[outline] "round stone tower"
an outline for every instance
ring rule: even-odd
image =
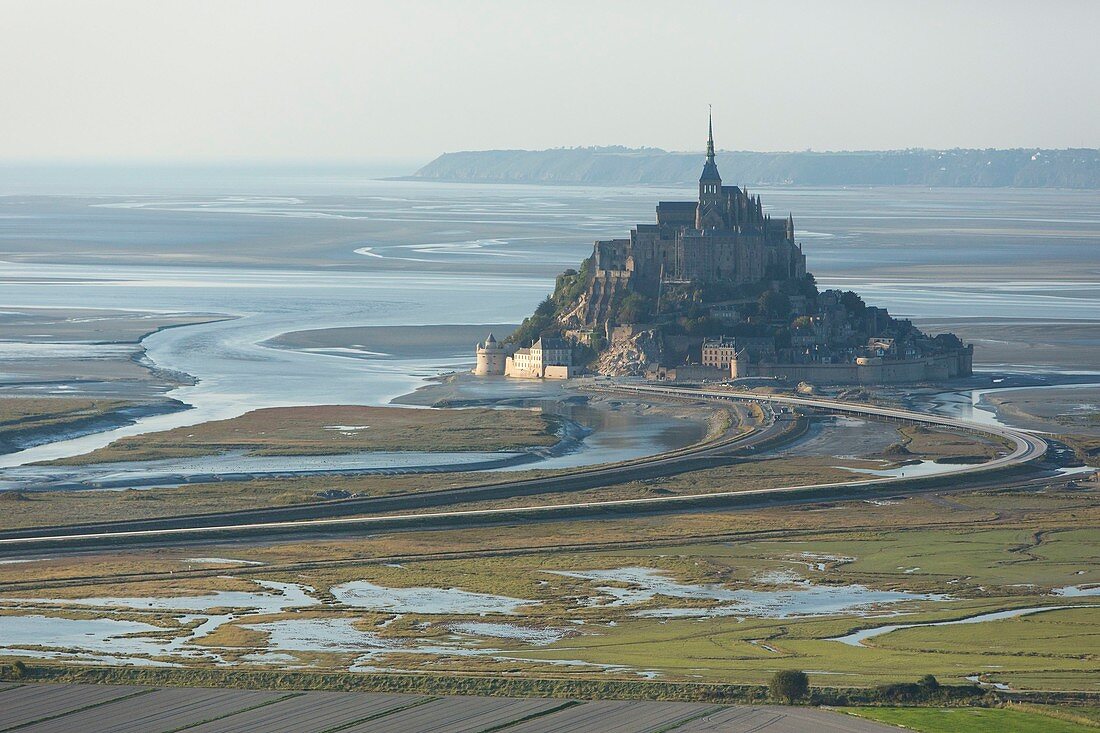
[[[506,354],[504,348],[495,338],[491,332],[485,342],[476,345],[476,365],[473,373],[480,376],[495,375],[501,375],[505,374]]]

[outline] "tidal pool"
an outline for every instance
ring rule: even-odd
[[[357,629],[354,625],[356,619],[346,618],[326,619],[294,619],[242,625],[243,628],[255,630],[268,634],[268,651],[274,653],[283,653],[297,651],[324,652],[353,652],[361,654],[374,654],[380,652],[390,652],[402,650],[405,645],[399,640],[381,638],[378,634]]]
[[[1067,586],[1053,590],[1053,594],[1065,597],[1077,597],[1100,596],[1100,585],[1078,585],[1074,586]]]
[[[508,623],[474,622],[459,622],[446,626],[450,630],[458,633],[482,637],[487,637],[516,640],[533,645],[540,646],[551,644],[575,633],[575,629],[547,627],[543,628],[522,626]]]
[[[454,588],[445,589],[428,587],[390,588],[376,585],[367,581],[352,581],[332,588],[331,593],[337,601],[352,606],[374,610],[392,611],[400,613],[441,614],[516,614],[519,608],[532,605],[540,605],[539,601],[519,599],[496,595],[470,592]]]
[[[478,639],[464,638],[467,634],[471,636],[519,639],[535,646],[545,646],[563,638],[569,629],[528,629],[508,624],[456,623],[446,628],[457,633],[446,639],[387,638],[371,631],[363,631],[355,627],[355,618],[317,618],[313,619],[291,619],[243,625],[247,628],[268,634],[267,654],[275,658],[256,657],[256,661],[274,663],[295,652],[321,652],[355,654],[357,659],[348,667],[350,671],[393,671],[397,668],[386,666],[383,657],[390,654],[410,654],[432,656],[481,657],[509,662],[524,661],[561,666],[580,666],[629,671],[627,667],[594,663],[577,660],[549,660],[527,659],[511,655],[518,653],[482,646]]]
[[[670,578],[662,571],[639,566],[607,570],[575,571],[547,571],[563,576],[596,581],[611,581],[622,585],[599,585],[595,588],[603,596],[611,596],[611,601],[593,597],[587,605],[599,607],[624,607],[648,602],[659,596],[706,601],[718,601],[720,605],[704,607],[670,607],[642,609],[630,614],[637,617],[672,618],[747,616],[770,618],[785,618],[795,616],[830,615],[853,612],[862,613],[880,605],[919,601],[942,601],[948,599],[946,595],[874,590],[858,584],[837,586],[816,585],[807,580],[785,573],[774,573],[757,578],[758,583],[776,586],[777,590],[735,589],[713,584],[684,584]]]
[[[169,631],[165,628],[140,622],[102,618],[78,620],[37,615],[21,616],[4,616],[0,632],[0,643],[5,650],[15,650],[32,647],[77,648],[93,652],[109,653],[113,655],[156,655],[162,652],[163,642],[147,637],[135,637],[130,635]],[[35,652],[27,652],[31,656],[35,656]]]
[[[958,470],[959,464],[941,463],[926,459],[906,463],[902,465],[890,468],[870,468],[843,466],[835,467],[852,472],[880,477],[909,477],[933,475]]]
[[[217,649],[193,644],[227,623],[243,616],[282,612],[287,609],[315,606],[321,602],[310,595],[311,587],[296,584],[262,581],[254,581],[266,591],[215,591],[207,594],[186,596],[106,597],[67,599],[24,598],[3,598],[0,602],[10,608],[18,604],[26,614],[0,616],[0,652],[9,651],[23,656],[116,664],[159,665],[170,664],[152,657],[174,657],[196,659],[225,664]],[[58,607],[108,613],[110,608],[138,612],[164,612],[173,616],[176,626],[161,626],[137,621],[107,618],[73,619],[45,615]],[[240,609],[240,614],[210,612],[217,609]]]
[[[946,621],[888,625],[857,631],[847,635],[828,639],[851,646],[863,646],[865,640],[903,629],[925,627],[972,624],[1018,617],[1048,611],[1061,610],[1071,608],[1090,608],[1095,606],[1061,606],[1033,607],[986,613],[955,620]]]
[[[207,611],[213,609],[238,608],[267,613],[279,612],[288,608],[318,605],[319,601],[310,594],[312,588],[298,584],[269,581],[253,581],[258,585],[272,592],[240,591],[213,591],[207,594],[186,596],[98,597],[63,599],[21,598],[0,598],[0,602],[9,603],[46,604],[108,608],[126,608],[140,610],[190,611]]]

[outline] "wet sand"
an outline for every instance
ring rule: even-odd
[[[589,431],[576,452],[547,459],[539,463],[538,468],[568,468],[598,462],[612,462],[638,458],[691,445],[724,428],[728,419],[725,411],[711,406],[692,406],[588,392],[582,388],[593,380],[577,379],[567,381],[514,379],[502,377],[477,377],[467,372],[438,378],[412,393],[394,400],[393,404],[428,406],[440,408],[487,406],[507,408],[539,408],[545,413],[582,426]]]
[[[161,369],[147,359],[141,341],[148,335],[167,329],[221,320],[226,316],[208,314],[160,313],[104,309],[3,307],[0,311],[0,400],[27,398],[22,404],[39,406],[45,416],[77,397],[109,403],[109,408],[66,420],[28,420],[16,430],[8,430],[0,441],[0,453],[10,453],[62,440],[73,439],[129,425],[146,418],[185,410],[187,405],[164,394],[179,385],[191,383],[191,376]]]
[[[593,240],[622,234],[637,222],[651,221],[655,201],[688,196],[686,189],[450,185],[356,180],[322,187],[290,178],[229,192],[222,177],[181,182],[171,192],[121,189],[90,197],[65,189],[53,196],[14,195],[5,200],[14,216],[0,222],[0,238],[5,242],[4,285],[8,303],[31,305],[114,309],[230,312],[242,317],[230,322],[175,329],[145,339],[149,359],[198,380],[172,394],[195,409],[139,424],[84,443],[37,451],[36,460],[89,449],[117,437],[236,416],[254,408],[306,404],[385,404],[425,378],[472,365],[472,347],[485,333],[417,325],[451,320],[499,324],[524,317],[552,287],[554,275],[590,254]],[[1097,323],[1099,208],[1095,196],[1060,191],[803,188],[781,187],[767,190],[765,199],[773,211],[794,211],[810,267],[824,287],[852,288],[900,316],[947,321],[978,342],[977,363],[1082,369],[1097,349],[1074,322],[1057,334],[1048,326],[1056,321]],[[99,354],[39,359],[38,383],[20,373],[22,390],[77,389],[85,395],[158,394],[140,364]],[[1023,313],[1034,320],[1030,334],[1006,323],[997,335],[973,317],[1006,320]],[[168,374],[162,383],[184,380],[183,374]]]
[[[392,405],[415,407],[452,408],[488,407],[538,410],[578,426],[585,432],[575,450],[542,459],[538,468],[563,468],[637,458],[686,446],[704,439],[714,427],[716,412],[632,400],[612,399],[579,390],[588,380],[528,380],[499,377],[476,377],[469,373],[474,363],[474,346],[491,332],[501,339],[516,328],[511,324],[465,324],[461,325],[429,325],[402,327],[377,326],[319,329],[286,333],[266,343],[273,346],[361,359],[451,359],[456,372],[428,380],[424,387],[391,400]]]
[[[516,324],[462,324],[458,325],[372,326],[332,328],[287,332],[266,342],[269,346],[307,351],[335,353],[346,356],[370,358],[400,358],[411,359],[453,357],[465,358],[473,365],[475,344],[484,340],[491,332],[500,341],[516,329]]]
[[[1100,387],[1081,386],[1070,388],[1048,389],[1023,389],[985,395],[983,401],[995,409],[1001,419],[1026,428],[1057,433],[1064,433],[1100,437]]]
[[[945,319],[916,319],[915,324],[930,333],[953,332],[966,342],[975,345],[975,366],[979,369],[1009,368],[1035,370],[1100,370],[1100,320],[1052,320],[1021,318],[949,318]]]
[[[160,313],[78,308],[5,308],[0,311],[0,396],[70,396],[107,397],[139,401],[162,400],[165,392],[177,386],[191,382],[191,376],[161,369],[147,359],[141,342],[145,337],[166,329],[223,320],[225,316],[210,314]]]
[[[3,307],[0,311],[0,342],[114,344],[138,344],[146,335],[165,328],[207,322],[226,317],[218,314],[163,313],[97,309],[67,308],[23,308]]]

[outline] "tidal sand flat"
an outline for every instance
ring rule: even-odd
[[[4,308],[0,312],[0,453],[10,453],[61,440],[70,439],[136,423],[141,419],[182,410],[186,405],[164,396],[165,392],[190,380],[187,375],[163,371],[147,360],[141,340],[161,330],[192,325],[222,318],[214,315],[77,308]]]
[[[155,312],[67,307],[33,308],[4,306],[0,313],[0,343],[14,342],[32,344],[64,343],[77,344],[138,344],[145,336],[162,329],[200,323],[223,317],[213,314]]]
[[[1005,420],[1024,427],[1058,433],[1069,433],[1100,438],[1100,386],[1091,385],[1061,387],[1054,389],[1017,389],[987,394],[982,398]]]
[[[226,316],[177,312],[151,312],[63,306],[36,308],[0,306],[0,396],[58,396],[89,395],[122,399],[156,399],[170,389],[188,381],[188,375],[165,371],[146,359],[142,339],[163,330],[220,320]]]
[[[506,324],[532,309],[551,289],[554,275],[589,253],[592,240],[613,235],[650,214],[654,201],[682,194],[679,190],[627,187],[471,185],[290,177],[242,180],[243,189],[226,192],[224,180],[187,177],[153,193],[122,178],[100,196],[75,195],[69,177],[56,181],[51,196],[11,197],[5,201],[10,218],[0,219],[0,238],[9,254],[1,267],[7,303],[55,308],[230,313],[235,321],[170,329],[144,338],[147,358],[166,374],[189,375],[196,382],[173,389],[171,396],[193,408],[189,413],[140,419],[135,425],[79,441],[66,440],[5,461],[7,465],[87,453],[120,437],[238,416],[251,409],[296,404],[384,404],[436,375],[470,363],[457,354],[400,358],[403,347],[376,332],[302,347],[319,351],[272,347],[272,338],[308,330],[460,323]],[[1096,202],[1085,192],[1007,190],[767,188],[770,213],[797,211],[806,250],[823,285],[857,288],[870,303],[916,318],[1016,317],[1021,310],[1044,319],[1095,319],[1097,258],[1093,246],[1100,224]],[[86,359],[78,370],[95,378],[80,384],[81,392],[120,389],[127,381]],[[1026,256],[1039,236],[1045,241],[1042,261]],[[26,221],[50,233],[48,238],[26,238]],[[177,257],[181,241],[188,245],[186,262]],[[423,334],[446,342],[446,331]]]
[[[1060,371],[1094,371],[1100,369],[1100,320],[1083,318],[1069,319],[1038,319],[1022,317],[1018,318],[982,318],[916,319],[918,327],[937,333],[946,331],[956,333],[964,342],[975,343],[975,366],[981,370]]]

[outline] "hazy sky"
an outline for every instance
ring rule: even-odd
[[[0,159],[313,160],[430,159],[442,151],[614,144],[698,151],[704,144],[706,104],[713,103],[719,148],[765,150],[930,147],[1100,147],[1100,2],[1092,0],[952,1],[850,0],[673,2],[573,0],[434,1],[158,0],[0,0]]]

